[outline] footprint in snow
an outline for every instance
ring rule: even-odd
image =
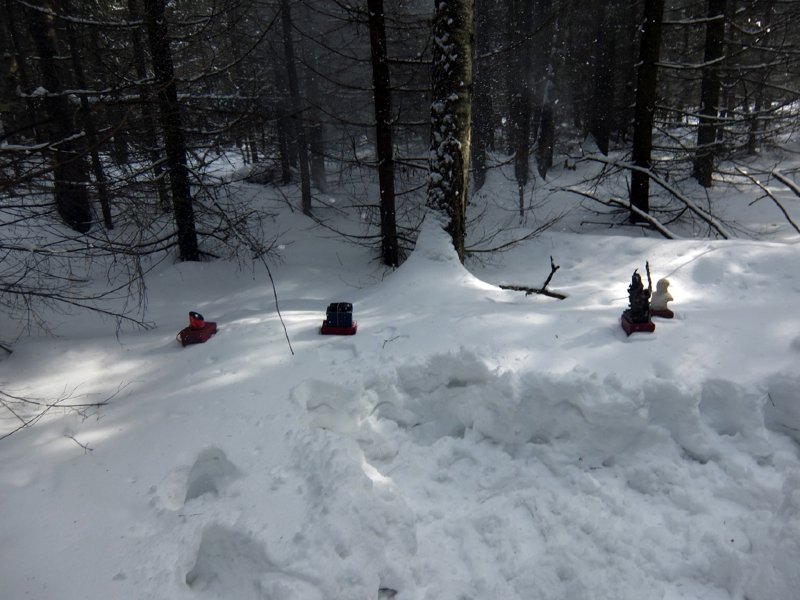
[[[268,558],[264,545],[247,533],[216,524],[208,527],[203,531],[194,564],[185,577],[186,584],[194,591],[203,597],[232,598],[239,600],[261,600],[265,598],[302,598],[310,600],[323,600],[323,594],[317,582],[312,577],[288,572]]]
[[[188,474],[184,503],[208,493],[218,495],[221,489],[238,476],[239,472],[235,465],[229,461],[226,455],[221,449],[214,447],[209,447],[199,454]]]

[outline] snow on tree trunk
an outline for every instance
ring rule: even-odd
[[[459,258],[463,262],[465,253],[466,215],[471,139],[472,49],[474,10],[474,0],[436,0],[433,23],[432,89],[430,170],[427,198],[428,205],[441,211],[445,217],[445,229],[450,235]]]

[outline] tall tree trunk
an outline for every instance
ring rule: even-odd
[[[769,105],[765,101],[766,88],[770,73],[768,69],[762,69],[755,83],[755,90],[750,94],[746,94],[745,103],[746,120],[748,124],[747,150],[749,155],[754,155],[758,152],[759,138],[759,133],[763,127],[761,110]],[[760,12],[759,16],[762,23],[762,27],[766,29],[774,22],[775,0],[767,0],[760,5]],[[761,51],[756,56],[765,63],[770,61],[768,52]],[[750,105],[751,101],[750,96],[754,96],[752,110]]]
[[[161,159],[156,124],[156,117],[146,84],[144,83],[148,76],[145,49],[140,29],[135,26],[132,30],[132,45],[134,62],[137,79],[139,80],[138,91],[142,104],[142,115],[144,122],[144,142],[148,156],[152,166],[152,170],[161,209],[166,213],[170,208],[170,201],[165,178],[165,174]],[[141,18],[139,0],[128,0],[128,11],[131,19],[135,21]]]
[[[292,20],[289,0],[281,0],[281,11],[284,48],[287,71],[288,83],[292,105],[292,113],[295,126],[295,131],[301,180],[301,200],[303,213],[309,216],[312,215],[310,174],[307,143],[304,126],[301,117],[302,109],[292,36]]]
[[[316,74],[319,70],[318,58],[316,48],[312,48],[311,59],[314,72],[309,72],[306,81],[306,93],[315,107],[308,110],[309,123],[308,132],[310,172],[311,182],[316,189],[323,193],[327,191],[327,179],[325,165],[325,129],[320,117],[320,111],[316,108],[322,102],[322,98],[319,87]]]
[[[145,19],[160,113],[172,195],[172,202],[177,231],[179,254],[180,259],[184,261],[197,261],[200,257],[194,218],[193,204],[187,166],[186,147],[175,78],[165,13],[165,0],[144,0]]]
[[[652,141],[655,109],[657,97],[658,67],[657,63],[660,55],[661,35],[664,5],[664,0],[645,0],[643,29],[640,44],[640,59],[637,80],[632,158],[634,165],[649,170],[651,166]],[[649,212],[649,174],[637,170],[632,172],[631,179],[630,202],[632,206],[646,213]],[[638,223],[642,218],[632,211],[630,216],[631,222]]]
[[[92,169],[104,224],[106,229],[113,230],[113,224],[106,176],[99,154],[99,140],[93,114],[86,94],[80,94],[80,113],[85,133],[88,153],[91,159]],[[79,52],[77,36],[75,35],[74,24],[68,22],[67,27],[68,44],[76,83],[80,89],[88,89],[87,81],[81,57]],[[71,9],[70,0],[62,0],[61,8],[64,14],[69,14]]]
[[[608,2],[599,6],[596,36],[596,50],[593,75],[593,94],[590,102],[589,129],[601,153],[608,156],[612,124],[612,117],[615,100],[614,94],[615,42],[611,11],[612,3]]]
[[[5,25],[11,44],[7,58],[7,70],[5,74],[8,78],[7,83],[11,103],[15,104],[18,86],[22,91],[27,92],[31,91],[30,79],[25,62],[24,54],[21,48],[15,15],[14,4],[12,0],[5,0],[6,21]],[[33,99],[26,95],[24,101],[25,109],[24,113],[20,113],[15,121],[15,131],[19,132],[20,137],[25,137],[30,129],[34,141],[41,142],[42,138],[36,116],[36,108]],[[6,136],[11,132],[6,131]]]
[[[694,176],[700,185],[707,188],[711,187],[715,159],[718,149],[717,137],[720,93],[721,82],[719,72],[719,62],[724,56],[725,15],[727,0],[708,0],[708,11],[707,16],[703,74],[701,85],[700,115],[697,136],[697,146],[694,163]]]
[[[485,183],[488,169],[487,164],[488,155],[492,147],[493,113],[491,89],[491,84],[487,77],[481,76],[479,85],[476,78],[475,91],[473,99],[473,131],[472,158],[474,183],[475,191],[480,190]]]
[[[49,120],[50,140],[54,153],[54,196],[57,210],[64,222],[78,232],[85,233],[91,229],[92,215],[88,187],[88,177],[84,157],[79,151],[79,146],[75,140],[71,139],[76,133],[72,126],[73,121],[67,98],[62,93],[62,88],[56,63],[57,51],[56,31],[53,24],[55,12],[51,0],[41,0],[38,6],[45,10],[30,9],[29,13],[30,17],[30,32],[39,54],[39,66],[45,88],[50,93],[43,99]]]
[[[528,182],[530,173],[530,153],[533,88],[535,84],[533,74],[533,56],[531,38],[533,31],[533,3],[528,0],[513,0],[511,4],[512,32],[511,38],[517,54],[513,60],[516,67],[511,79],[510,112],[512,144],[514,155],[514,171],[518,190],[520,219],[524,218],[524,190]]]
[[[494,0],[476,0],[475,30],[474,73],[473,83],[474,87],[472,110],[473,118],[472,154],[471,159],[474,184],[475,191],[479,191],[485,182],[487,170],[487,155],[493,144],[492,74],[488,58],[481,61],[480,54],[487,54],[491,46],[490,39],[491,24],[488,13]]]
[[[548,171],[553,166],[553,160],[556,137],[555,110],[553,105],[548,98],[542,106],[540,116],[537,149],[537,169],[540,176],[544,179]]]
[[[558,24],[551,13],[553,9],[553,0],[534,0],[533,5],[534,9],[533,18],[534,24],[542,31],[542,39],[548,40],[543,44],[547,49],[539,57],[534,76],[537,82],[536,99],[533,123],[535,127],[537,171],[541,177],[545,178],[547,173],[552,166],[556,134],[556,107],[553,101],[553,89],[556,84],[554,51],[557,46],[559,35],[559,29]]]
[[[635,106],[636,91],[637,61],[636,34],[639,28],[638,13],[636,0],[624,0],[620,2],[622,13],[617,24],[617,36],[621,44],[621,54],[617,66],[624,75],[624,82],[621,88],[619,104],[622,108],[616,112],[616,128],[621,139],[627,142],[631,134],[630,110],[626,107]]]
[[[432,141],[427,201],[429,206],[439,209],[446,217],[445,227],[451,237],[459,259],[463,262],[465,256],[466,214],[471,146],[472,43],[474,14],[474,0],[452,0],[436,3],[433,22],[431,137]]]
[[[276,129],[278,141],[279,156],[281,167],[281,180],[284,185],[290,183],[292,178],[291,172],[292,160],[291,144],[289,138],[291,130],[290,123],[285,110],[284,104],[282,101],[279,106],[278,116],[276,120]]]
[[[399,258],[396,224],[393,149],[391,122],[392,108],[390,86],[390,75],[387,54],[383,4],[383,0],[367,0],[369,19],[372,71],[375,110],[378,170],[380,194],[380,213],[383,263],[388,266],[398,266]]]

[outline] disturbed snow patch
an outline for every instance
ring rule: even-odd
[[[722,380],[708,380],[698,389],[687,389],[660,378],[634,389],[624,386],[612,375],[601,378],[581,369],[564,375],[507,372],[491,368],[473,352],[462,351],[434,356],[349,388],[313,381],[294,388],[294,399],[307,409],[311,424],[298,472],[310,463],[307,494],[313,514],[303,532],[305,545],[336,554],[319,558],[341,562],[343,569],[332,578],[358,582],[359,590],[387,586],[407,598],[458,597],[640,599],[643,588],[658,597],[789,599],[798,585],[796,570],[800,541],[799,475],[786,477],[786,468],[796,464],[796,450],[787,437],[769,431],[764,416],[789,423],[784,402],[766,406],[757,393]],[[770,393],[780,400],[797,382],[776,378],[770,381]]]

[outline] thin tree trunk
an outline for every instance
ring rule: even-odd
[[[602,155],[608,155],[612,124],[612,113],[615,99],[614,93],[615,42],[611,19],[611,3],[603,3],[599,11],[596,38],[596,54],[594,63],[593,82],[593,93],[590,105],[589,129]]]
[[[152,170],[161,209],[166,213],[170,208],[170,201],[165,178],[165,173],[161,161],[156,124],[156,117],[145,82],[148,76],[145,50],[140,28],[132,28],[132,41],[133,53],[136,75],[139,81],[138,90],[139,96],[142,101],[142,114],[144,121],[144,142],[148,156],[152,166]],[[141,18],[139,0],[128,0],[128,11],[132,20],[137,20]]]
[[[477,84],[473,101],[473,130],[472,161],[475,192],[480,190],[485,183],[488,169],[487,164],[487,158],[492,142],[492,122],[493,112],[492,105],[491,86],[487,77],[481,76],[481,84]]]
[[[660,55],[661,35],[664,5],[664,0],[645,0],[643,32],[640,43],[640,63],[637,77],[637,81],[632,159],[635,165],[647,170],[651,169],[652,138],[657,94],[658,70],[657,63]],[[630,204],[644,213],[649,213],[649,175],[645,172],[634,170],[631,177]],[[635,211],[631,211],[630,220],[635,223],[642,219]]]
[[[320,117],[319,109],[313,108],[308,111],[309,118],[308,139],[309,137],[310,170],[311,182],[316,189],[323,193],[327,192],[327,179],[325,167],[325,129]],[[306,81],[306,92],[315,106],[319,106],[322,100],[316,73],[309,72]],[[319,71],[318,59],[315,47],[310,54],[314,67],[313,71]]]
[[[537,171],[544,180],[548,170],[552,167],[556,135],[555,116],[555,110],[551,102],[548,100],[542,105],[538,137],[537,150]]]
[[[514,156],[514,169],[518,190],[520,219],[524,218],[524,190],[528,182],[530,173],[530,153],[533,85],[533,53],[530,38],[533,29],[532,14],[534,4],[528,0],[512,0],[512,40],[517,52],[514,61],[516,68],[511,79],[512,94],[510,100],[511,131]]]
[[[51,0],[44,0],[38,5],[49,12],[30,10],[30,33],[39,53],[39,67],[45,87],[49,93],[43,100],[49,119],[50,140],[54,151],[54,196],[57,210],[65,223],[78,232],[85,233],[90,230],[92,219],[90,200],[88,192],[88,177],[83,154],[78,153],[78,144],[70,138],[76,133],[72,126],[72,116],[66,96],[61,94],[61,83],[56,64],[56,33],[53,22],[55,12]]]
[[[474,88],[472,109],[473,119],[473,133],[472,154],[471,158],[474,186],[475,191],[480,190],[485,183],[487,171],[487,155],[493,144],[493,127],[492,74],[488,58],[482,61],[478,58],[481,54],[488,53],[491,46],[489,42],[490,26],[488,13],[494,0],[476,0],[475,31],[474,74],[473,84]]]
[[[761,113],[762,109],[768,105],[765,101],[766,88],[769,77],[769,71],[765,69],[761,73],[756,84],[754,103],[751,113],[750,98],[746,96],[745,103],[746,121],[748,121],[748,131],[747,148],[748,154],[753,155],[757,153],[759,142],[759,133],[763,126],[763,122]],[[774,0],[768,0],[762,4],[761,15],[762,27],[767,28],[773,23],[775,4]],[[762,51],[756,56],[765,62],[769,62],[768,53]]]
[[[284,185],[291,183],[291,167],[292,165],[290,143],[289,139],[290,127],[289,121],[285,114],[282,102],[279,111],[279,115],[276,121],[276,129],[278,141],[280,163],[281,165],[281,180]]]
[[[109,230],[114,228],[111,210],[106,175],[99,154],[99,140],[93,114],[87,96],[83,93],[80,97],[80,113],[85,132],[86,140],[99,201],[105,227]],[[76,83],[80,89],[87,89],[88,85],[79,51],[77,38],[74,29],[74,25],[70,23],[66,27],[71,60]],[[62,0],[62,9],[65,14],[70,14],[70,0]]]
[[[164,142],[172,194],[172,202],[177,231],[179,254],[180,259],[184,261],[197,261],[200,257],[187,164],[186,147],[175,78],[165,13],[165,0],[144,0],[145,19],[162,124]]]
[[[700,115],[697,136],[697,146],[694,163],[694,176],[700,185],[707,188],[711,187],[714,168],[714,160],[718,151],[717,137],[720,93],[721,85],[718,62],[724,55],[725,12],[727,0],[709,0],[706,29],[703,75],[701,85]]]
[[[463,262],[465,256],[466,214],[471,146],[472,41],[474,14],[474,0],[452,0],[436,4],[433,21],[432,86],[432,106],[431,111],[432,139],[430,173],[427,204],[439,210],[446,216],[445,228],[450,235],[459,258]]]
[[[547,51],[541,53],[540,61],[536,69],[535,78],[538,83],[534,122],[535,127],[537,171],[543,180],[553,164],[553,158],[556,134],[555,120],[556,116],[556,108],[553,102],[553,89],[556,84],[554,52],[557,45],[559,34],[558,23],[552,19],[550,14],[553,9],[552,0],[535,0],[533,18],[537,27],[541,27],[543,33],[547,33],[548,40]]]
[[[312,215],[310,177],[308,153],[308,147],[303,123],[300,115],[301,111],[301,102],[292,36],[292,21],[289,0],[281,0],[281,11],[285,57],[287,68],[288,83],[293,110],[292,112],[294,121],[301,181],[302,212],[308,216]]]
[[[21,49],[19,35],[17,28],[13,4],[12,0],[5,0],[6,18],[6,24],[11,42],[12,55],[7,58],[14,63],[9,65],[9,74],[13,72],[14,83],[18,83],[21,89],[26,92],[30,91],[31,86],[24,55]],[[39,125],[37,124],[36,109],[33,99],[26,96],[24,102],[26,109],[24,117],[20,118],[20,123],[16,129],[21,132],[32,129],[33,139],[40,143],[42,139]]]
[[[393,149],[391,122],[392,112],[389,66],[387,60],[387,54],[383,4],[383,0],[367,0],[369,19],[372,71],[375,110],[378,169],[380,196],[380,213],[383,263],[388,266],[398,266],[399,258],[396,224]]]

